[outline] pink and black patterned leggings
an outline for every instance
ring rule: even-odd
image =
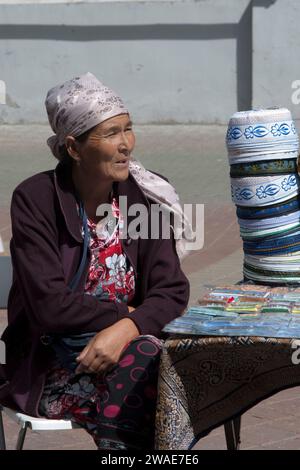
[[[75,421],[90,433],[99,449],[124,450],[150,450],[154,448],[155,417],[159,360],[161,348],[161,342],[157,338],[148,335],[138,337],[129,344],[122,354],[119,362],[110,372],[103,375],[82,373],[76,375],[56,363],[48,373],[44,390],[39,406],[39,413],[51,419],[69,419]]]

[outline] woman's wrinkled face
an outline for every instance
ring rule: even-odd
[[[127,179],[129,174],[129,162],[135,143],[135,136],[132,129],[132,123],[128,114],[121,114],[105,121],[94,127],[90,132],[87,139],[83,142],[76,141],[77,156],[76,161],[79,169],[92,179],[99,179],[109,181],[123,181]]]

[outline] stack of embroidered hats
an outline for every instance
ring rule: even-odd
[[[235,113],[230,119],[226,138],[230,168],[232,199],[237,208],[237,213],[244,250],[244,275],[245,279],[271,284],[288,283],[296,284],[300,282],[300,181],[297,170],[297,162],[299,143],[297,132],[290,111],[284,108],[272,108]]]

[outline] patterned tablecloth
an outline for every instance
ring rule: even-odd
[[[158,391],[158,398],[156,430],[156,449],[172,449],[177,450],[191,448],[199,438],[226,421],[250,408],[262,400],[283,389],[300,384],[300,365],[293,365],[292,354],[298,354],[292,339],[280,339],[256,337],[187,337],[171,336],[165,343],[161,358]]]

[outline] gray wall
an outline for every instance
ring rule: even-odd
[[[253,30],[253,107],[279,105],[288,107],[292,112],[295,119],[300,120],[300,106],[299,93],[300,83],[296,84],[298,89],[292,89],[292,83],[300,78],[300,4],[299,0],[279,0],[275,1],[267,0],[254,0],[253,17],[253,25],[255,26]],[[293,93],[297,95],[299,103],[293,103],[292,98]]]
[[[120,93],[137,123],[226,123],[230,115],[237,110],[248,109],[254,104],[260,106],[279,104],[291,108],[291,81],[297,79],[297,59],[292,63],[300,51],[300,38],[296,33],[298,19],[300,15],[300,2],[296,0],[165,0],[76,2],[45,3],[37,1],[32,4],[6,4],[0,0],[0,78],[6,85],[6,105],[0,104],[0,122],[13,123],[46,122],[47,118],[44,109],[44,100],[47,90],[58,83],[87,71],[93,72],[97,77]],[[296,117],[300,118],[299,106],[293,106]]]

